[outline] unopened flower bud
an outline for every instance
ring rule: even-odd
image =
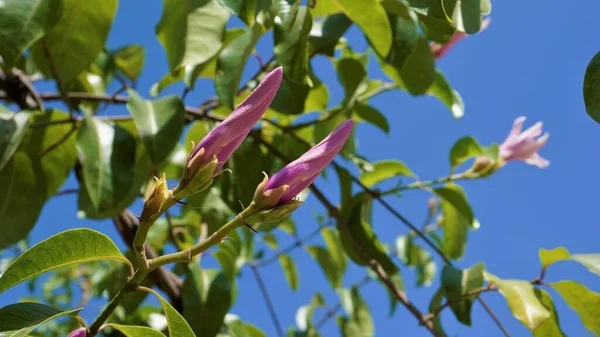
[[[273,189],[265,190],[266,186],[268,182],[269,178],[267,174],[263,172],[265,177],[261,183],[256,188],[253,200],[254,204],[260,209],[268,209],[272,208],[279,203],[281,197],[284,193],[289,187],[289,185],[283,185]]]
[[[173,192],[174,199],[180,200],[206,189],[211,185],[217,169],[219,162],[216,156],[213,156],[208,162],[205,158],[205,153],[203,147],[195,153],[193,149],[190,153],[183,177],[178,185]]]
[[[248,217],[244,219],[247,224],[251,225],[263,223],[277,222],[285,219],[289,217],[293,212],[295,210],[303,204],[303,202],[296,200],[291,200],[281,204],[280,204],[272,208],[257,212]]]
[[[71,332],[68,336],[69,337],[86,337],[86,329],[84,328],[79,328]]]
[[[173,198],[171,192],[168,188],[165,174],[160,179],[155,177],[154,176],[155,182],[146,189],[144,200],[144,206],[140,217],[140,221],[145,222],[152,222],[154,217],[158,217],[164,211],[165,203]]]

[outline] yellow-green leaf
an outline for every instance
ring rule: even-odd
[[[600,294],[592,291],[582,284],[572,281],[567,280],[554,283],[550,285],[562,296],[565,301],[579,316],[585,327],[590,331],[597,336],[600,336]]]

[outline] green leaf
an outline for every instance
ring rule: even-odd
[[[307,246],[306,249],[313,259],[317,260],[321,268],[334,289],[342,288],[342,282],[343,272],[333,259],[331,255],[328,250],[320,246]]]
[[[369,220],[370,214],[371,199],[363,193],[354,196],[348,203],[346,208],[342,209],[343,219],[347,224],[349,231],[345,230],[338,225],[341,241],[345,251],[354,262],[360,265],[367,265],[363,255],[356,251],[355,245],[361,246],[363,251],[371,258],[376,260],[389,275],[398,273],[398,269],[389,256],[381,243],[373,231]]]
[[[534,291],[535,295],[545,308],[550,312],[551,316],[540,324],[538,327],[532,330],[534,337],[565,337],[565,333],[561,330],[559,322],[558,314],[555,309],[551,296],[545,291],[541,289],[536,288]]]
[[[308,95],[304,103],[304,112],[322,111],[326,110],[329,100],[329,92],[326,84],[322,82],[311,72],[311,79],[313,86],[308,93]]]
[[[540,249],[539,254],[540,261],[544,269],[553,264],[560,261],[569,260],[575,261],[581,264],[585,267],[591,272],[595,274],[600,276],[600,254],[570,254],[566,248],[562,247],[558,247],[551,250],[544,249]]]
[[[17,150],[12,157],[0,172],[0,227],[0,250],[25,238],[34,226],[46,200],[52,196],[66,180],[77,158],[74,135],[69,136],[71,129],[71,124],[58,124],[51,127],[36,129],[28,129]],[[32,123],[45,123],[68,118],[68,114],[55,110],[48,110],[43,114],[34,111],[30,119]],[[40,156],[40,152],[44,151],[61,139],[65,140],[44,156]]]
[[[124,325],[116,324],[112,323],[108,323],[107,325],[117,330],[127,337],[164,337],[165,335],[158,331],[151,328],[142,326]]]
[[[308,38],[312,25],[312,19],[310,13],[306,7],[302,6],[297,10],[297,14],[288,29],[284,20],[276,20],[274,27],[274,52],[276,61],[283,67],[285,77],[296,82],[305,83],[307,79],[308,71]],[[287,5],[287,1],[282,2]],[[283,14],[278,13],[279,17]]]
[[[376,50],[381,55],[387,55],[392,44],[392,32],[388,18],[384,9],[378,0],[332,0],[331,2],[341,9],[347,17],[359,26]]]
[[[470,159],[480,156],[484,155],[484,151],[480,144],[478,143],[476,139],[470,136],[466,136],[456,141],[451,150],[449,156],[451,167],[451,171],[455,171],[456,167]]]
[[[446,0],[442,2],[444,6],[450,6],[444,8],[447,14],[452,13],[452,20],[458,29],[469,34],[475,34],[481,29],[482,17],[481,13],[482,11],[482,5],[480,4],[480,0]],[[483,11],[487,11],[486,5]]]
[[[270,232],[268,232],[264,234],[262,238],[265,243],[272,249],[275,250],[278,248],[277,239],[275,235]]]
[[[359,88],[367,79],[367,73],[364,65],[358,60],[350,58],[343,58],[336,62],[336,66],[338,74],[338,78],[343,87],[345,93],[343,106],[352,106],[360,92]]]
[[[297,268],[295,263],[293,259],[287,255],[283,254],[279,256],[279,261],[284,272],[286,279],[292,290],[296,291],[299,286],[299,277]]]
[[[396,241],[396,253],[399,259],[405,264],[416,269],[417,273],[417,286],[423,286],[421,285],[429,286],[433,283],[437,270],[437,265],[429,251],[418,245],[413,242],[414,237],[406,235],[404,236],[399,236]]]
[[[195,65],[203,63],[215,55],[221,48],[223,35],[230,13],[216,0],[187,0],[183,6],[180,0],[164,0],[163,13],[160,21],[156,27],[156,36],[166,51],[170,70],[173,71],[181,65]]]
[[[17,258],[12,263],[0,277],[0,293],[15,285],[49,271],[65,266],[77,263],[106,260],[115,260],[127,263],[131,266],[129,261],[122,255],[114,243],[105,234],[88,229],[78,229],[68,230],[53,236],[33,246]]]
[[[62,0],[63,6],[63,13],[56,25],[47,33],[44,39],[51,54],[52,62],[56,69],[58,76],[63,83],[68,83],[76,78],[79,73],[87,69],[103,49],[115,15],[117,10],[118,0],[108,0],[97,3],[83,0]],[[52,68],[49,61],[45,56],[41,41],[33,46],[32,50],[36,64],[48,79],[52,77]]]
[[[448,265],[444,266],[441,276],[442,286],[448,300],[453,302],[450,306],[455,315],[460,322],[471,327],[471,309],[474,301],[479,295],[475,295],[462,297],[462,300],[455,300],[474,290],[481,288],[484,282],[483,274],[485,267],[483,263],[479,263],[470,268],[461,270]]]
[[[444,187],[432,190],[440,197],[442,214],[443,214],[442,226],[444,230],[443,248],[450,258],[454,259],[458,259],[464,255],[469,226],[473,229],[477,229],[479,225],[473,214],[472,210],[466,198],[465,192],[459,185],[453,184],[448,184]]]
[[[436,17],[430,15],[418,14],[419,21],[421,26],[423,30],[424,35],[427,40],[436,42],[442,44],[444,44],[448,42],[456,32],[456,28],[449,22],[445,19],[440,19]]]
[[[203,289],[202,294],[202,310],[198,312],[193,312],[188,309],[185,316],[199,337],[210,336],[214,336],[221,328],[224,318],[231,307],[234,297],[234,286],[224,274],[216,270],[202,270],[202,277]],[[187,301],[193,300],[197,300],[190,296]],[[186,298],[184,296],[184,308],[186,304]]]
[[[362,298],[357,287],[353,287],[350,289],[342,289],[340,292],[340,301],[347,314],[350,316],[351,321],[355,323],[359,329],[360,333],[360,336],[365,337],[374,336],[374,326],[372,317],[366,304]]]
[[[225,318],[225,324],[227,328],[228,337],[267,337],[261,330],[250,324],[245,323],[240,320],[238,316],[232,314],[228,314]],[[216,336],[221,336],[220,334]]]
[[[362,174],[360,179],[362,183],[368,187],[371,187],[387,179],[393,178],[399,176],[415,177],[414,173],[409,169],[407,165],[400,161],[394,160],[384,160],[373,163],[373,170],[369,172],[365,172]]]
[[[333,57],[335,48],[341,38],[352,24],[352,22],[342,13],[329,16],[323,20],[314,22],[310,35],[309,40],[310,45],[314,53],[318,53]]]
[[[420,95],[426,93],[433,84],[436,78],[434,57],[430,49],[428,42],[421,37],[416,43],[414,47],[408,55],[399,69],[395,69],[402,82],[397,81],[400,86],[404,86],[408,92],[414,95]]]
[[[187,321],[181,315],[177,310],[173,308],[169,302],[164,300],[156,291],[150,289],[150,292],[155,295],[160,302],[167,321],[168,332],[170,337],[194,337],[196,336],[190,327]]]
[[[583,265],[591,272],[599,276],[600,276],[600,254],[575,254],[571,256],[573,260],[578,262]]]
[[[0,107],[0,172],[3,168],[12,157],[24,138],[29,121],[31,115],[27,112],[14,113],[7,111]]]
[[[255,25],[252,29],[246,30],[246,32],[232,40],[227,46],[223,48],[219,54],[217,61],[217,71],[215,79],[215,89],[220,100],[224,106],[230,109],[234,109],[234,101],[246,62],[255,44],[263,33],[262,29],[259,25]]]
[[[387,119],[380,111],[373,107],[369,105],[357,105],[354,110],[355,114],[358,118],[358,119],[369,123],[377,127],[383,131],[387,134],[389,134],[390,128]]]
[[[143,46],[135,44],[124,47],[114,52],[113,56],[116,67],[120,71],[128,78],[132,81],[136,81],[142,70],[144,65],[145,55],[145,51]]]
[[[347,265],[346,257],[343,250],[342,244],[340,240],[339,234],[334,230],[330,229],[326,227],[321,228],[321,233],[328,249],[331,257],[337,268],[341,270],[342,276],[346,269]]]
[[[135,123],[140,136],[145,145],[151,159],[154,165],[158,165],[164,161],[174,148],[178,141],[181,135],[185,121],[185,108],[180,98],[176,96],[170,96],[154,101],[150,101],[144,100],[134,89],[129,89],[128,92],[130,99],[127,105]]]
[[[430,313],[436,312],[441,306],[446,294],[445,293],[443,287],[440,287],[436,292],[433,297],[431,301],[428,309]],[[432,321],[434,329],[441,337],[446,337],[447,335],[445,332],[441,323],[441,316],[437,315]]]
[[[598,312],[600,312],[600,294],[592,291],[585,286],[579,283],[572,281],[566,280],[550,284],[562,297],[569,306],[578,314],[584,325],[587,329],[597,336],[600,335],[600,316],[598,316]]]
[[[531,330],[535,329],[546,320],[550,317],[550,313],[538,299],[530,282],[521,280],[503,280],[485,271],[484,276],[487,281],[497,286],[500,292],[505,298],[514,317],[520,321]]]
[[[16,303],[0,308],[0,336],[5,337],[24,337],[39,326],[54,319],[65,316],[76,316],[82,309],[66,311],[62,311],[46,305],[38,303]]]
[[[463,117],[465,109],[463,99],[457,91],[453,89],[443,74],[436,68],[435,79],[433,83],[429,88],[427,92],[430,95],[436,97],[446,105],[450,110],[452,114],[455,119],[459,119]]]
[[[600,123],[600,52],[598,52],[592,59],[588,65],[585,74],[583,84],[583,94],[586,110],[589,116],[598,123]]]
[[[25,51],[45,34],[56,22],[61,15],[62,10],[62,6],[61,0],[7,0],[0,3],[0,42],[0,53],[7,69],[10,69]]]
[[[334,167],[338,175],[340,188],[340,204],[342,209],[346,209],[347,204],[350,200],[352,196],[352,183],[353,183],[351,174],[346,169],[336,165]]]
[[[86,215],[100,217],[116,214],[129,205],[139,193],[141,187],[148,175],[148,169],[142,165],[144,157],[140,158],[142,149],[137,145],[134,137],[125,129],[111,122],[106,122],[86,114],[77,138],[77,147],[83,158],[83,183],[79,193],[79,200],[80,208],[85,211]]]
[[[313,319],[314,313],[316,309],[325,305],[325,302],[323,297],[320,293],[316,293],[311,300],[311,303],[302,306],[297,310],[295,320],[298,327],[302,333],[298,336],[306,336],[315,337],[314,333],[316,333],[313,326]]]
[[[306,109],[306,103],[311,89],[309,85],[302,82],[299,82],[289,78],[284,75],[280,86],[275,97],[274,98],[270,108],[282,114],[291,115],[295,115],[302,114]]]

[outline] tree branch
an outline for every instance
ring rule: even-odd
[[[277,316],[276,311],[272,302],[269,295],[263,280],[258,269],[254,264],[250,264],[253,274],[256,279],[265,302],[269,312],[272,321],[275,326],[277,333],[279,337],[284,337],[285,335],[280,322]]]

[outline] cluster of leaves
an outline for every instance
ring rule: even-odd
[[[245,85],[239,82],[258,41],[272,31],[273,56],[260,70],[283,66],[285,75],[280,89],[262,124],[226,164],[237,176],[221,175],[210,190],[189,199],[180,213],[156,222],[148,235],[148,245],[161,255],[169,243],[182,250],[214,232],[239,211],[239,202],[249,203],[264,171],[272,172],[300,154],[347,118],[371,124],[387,134],[391,128],[384,114],[368,103],[371,98],[389,89],[436,97],[459,119],[464,113],[464,102],[436,66],[430,43],[446,44],[457,32],[475,34],[480,30],[483,17],[491,12],[490,0],[313,0],[306,4],[298,0],[185,0],[165,0],[163,13],[155,33],[166,53],[169,71],[153,85],[148,95],[155,97],[170,85],[181,81],[191,91],[199,78],[213,79],[217,98],[209,98],[200,110],[185,107],[182,97],[147,98],[133,89],[143,69],[145,48],[134,44],[111,50],[105,46],[119,0],[7,0],[0,2],[0,95],[20,108],[17,113],[0,106],[0,241],[0,250],[22,242],[35,225],[42,209],[74,170],[79,181],[78,206],[82,217],[101,219],[121,216],[139,195],[151,176],[164,171],[168,179],[180,179],[190,146],[207,134],[215,121],[229,113],[257,83],[264,70]],[[487,177],[491,172],[454,172],[470,159],[485,156],[493,163],[499,162],[497,145],[485,147],[469,136],[458,140],[450,151],[450,175],[430,182],[420,182],[406,164],[394,158],[373,163],[359,154],[353,136],[344,149],[344,164],[334,163],[340,186],[339,217],[324,219],[315,234],[321,234],[325,245],[304,245],[340,298],[345,314],[336,317],[342,336],[374,336],[374,322],[360,292],[361,283],[349,286],[343,282],[349,259],[358,266],[370,266],[363,253],[375,260],[401,292],[404,286],[395,257],[405,266],[416,269],[418,286],[430,286],[436,278],[440,256],[447,261],[440,274],[442,286],[433,297],[429,310],[436,330],[443,335],[437,311],[449,306],[461,323],[471,325],[470,309],[480,290],[500,290],[515,316],[538,336],[562,335],[550,295],[537,287],[542,281],[502,280],[486,272],[481,264],[461,271],[450,264],[465,255],[468,233],[480,227],[458,180]],[[228,313],[238,294],[236,282],[242,268],[278,261],[292,290],[299,289],[299,272],[292,257],[277,244],[282,235],[291,235],[301,247],[292,218],[279,223],[258,226],[259,236],[246,231],[236,232],[213,253],[221,269],[200,268],[200,257],[171,269],[173,274],[184,279],[180,286],[180,303],[170,303],[159,296],[161,308],[145,304],[147,292],[135,292],[121,301],[102,334],[134,336],[175,336],[265,336],[259,329]],[[54,335],[65,335],[77,325],[75,320],[58,325],[44,324],[54,319],[79,314],[71,288],[84,285],[82,304],[91,296],[113,299],[126,281],[133,258],[129,252],[122,254],[108,237],[90,230],[76,229],[59,234],[13,256],[6,248],[0,262],[0,293],[25,280],[35,281],[40,274],[55,271],[43,287],[48,305],[26,302],[0,308],[0,334],[24,336],[43,323]],[[397,238],[393,248],[378,239],[372,225],[372,203],[383,202],[382,196],[426,187],[436,200],[430,207],[425,227]],[[564,281],[550,284],[578,312],[587,328],[600,335],[594,314],[599,308],[599,296],[576,282]],[[296,327],[289,328],[289,336],[318,336],[319,322],[313,322],[314,311],[325,305],[323,296],[316,294],[310,303],[298,310]],[[319,79],[310,62],[315,57],[326,57],[335,69],[345,97],[338,103],[330,102],[327,84]],[[540,252],[543,269],[560,259],[578,261],[597,274],[600,268],[597,255],[571,255],[563,249]],[[368,47],[363,53],[353,50],[343,36],[355,24],[364,34]],[[29,82],[41,78],[56,82],[58,94],[40,97]],[[126,119],[100,115],[106,104],[125,104],[130,114]],[[368,73],[369,59],[374,57],[388,79],[372,79]],[[227,26],[234,14],[245,24],[241,27]],[[116,80],[123,86],[116,94],[106,92]],[[48,109],[42,104],[59,99],[64,104]],[[390,292],[392,314],[399,298]],[[266,259],[267,249],[274,250],[275,259]],[[397,180],[397,188],[380,190]],[[156,285],[149,278],[142,285],[149,287]],[[317,117],[306,121],[310,112],[318,112]],[[432,245],[419,244],[419,237]]]

